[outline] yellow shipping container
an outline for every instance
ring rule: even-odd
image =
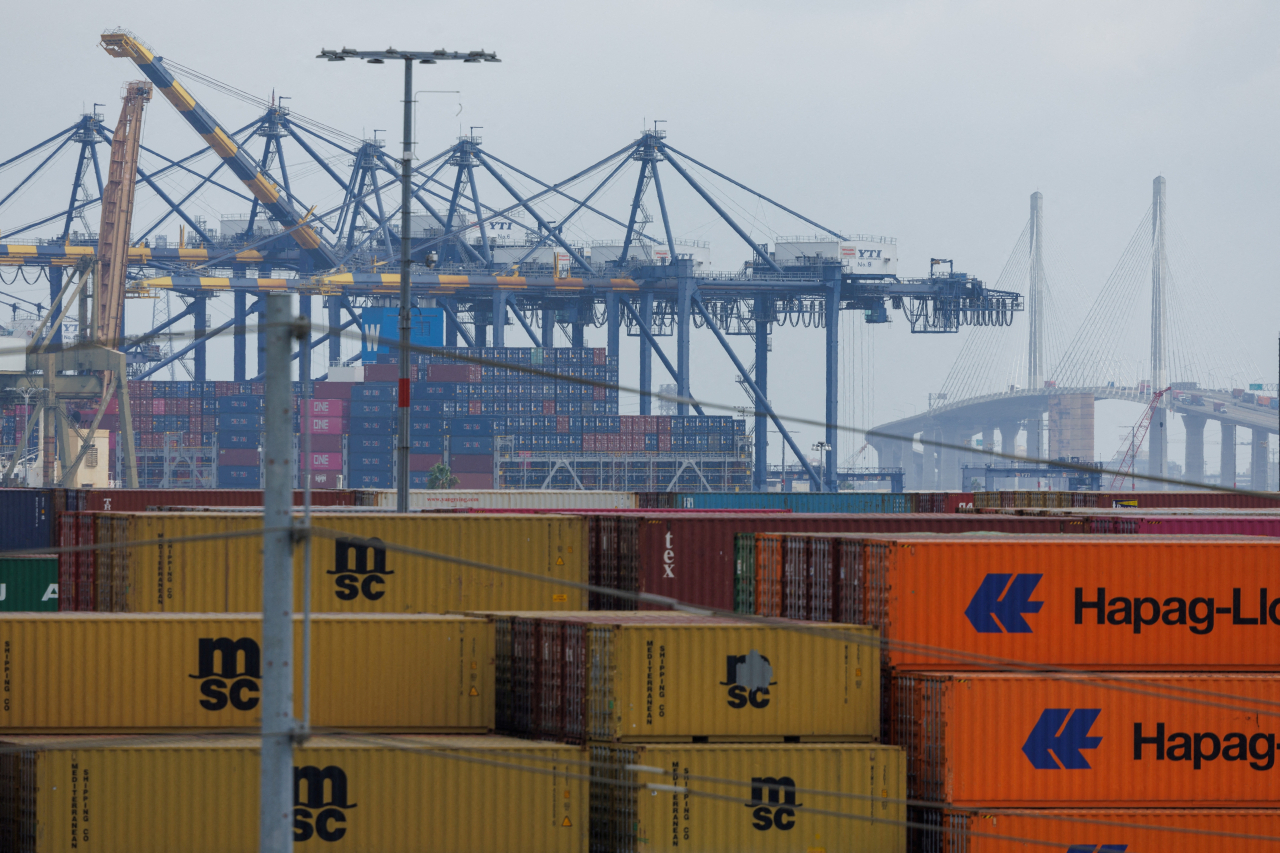
[[[313,738],[294,752],[294,849],[342,853],[420,853],[425,850],[476,853],[523,851],[530,853],[587,853],[589,792],[579,763],[581,752],[571,747],[496,737],[367,737],[359,738]],[[0,776],[9,789],[1,791],[0,840],[20,839],[2,849],[28,853],[251,853],[258,851],[259,750],[253,738],[212,737],[142,742],[122,738],[105,747],[102,739],[8,738],[24,751],[0,753]]]
[[[498,729],[525,735],[577,741],[669,742],[702,739],[712,742],[806,740],[878,740],[880,732],[880,656],[876,629],[865,626],[797,623],[794,628],[747,623],[736,619],[647,611],[617,612],[483,614],[495,621],[498,682]]]
[[[848,744],[804,745],[656,745],[592,745],[592,759],[600,763],[591,787],[592,850],[622,851],[691,850],[700,853],[762,853],[804,851],[811,853],[901,853],[906,850],[905,763],[903,752],[897,747]]]
[[[317,537],[312,541],[312,612],[438,613],[471,609],[585,609],[586,594],[575,588],[397,552],[348,540],[376,540],[532,573],[546,579],[588,582],[587,523],[582,517],[522,515],[408,515],[328,512],[313,517],[313,525],[342,532],[350,539]],[[131,543],[249,531],[262,528],[261,513],[103,513],[96,524],[97,543],[126,546],[101,550],[97,562],[97,609],[109,612],[247,612],[261,609],[261,539],[257,536],[140,545]],[[302,548],[294,550],[298,610],[302,603]]]
[[[260,728],[261,618],[258,614],[221,615],[34,613],[7,615],[0,623],[5,673],[0,732],[100,732]],[[488,732],[494,720],[493,626],[482,620],[451,616],[378,614],[323,614],[312,617],[311,720],[315,727],[410,732]],[[302,697],[301,617],[295,617],[296,657],[295,706],[300,716]]]

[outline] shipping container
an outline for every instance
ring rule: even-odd
[[[859,853],[902,853],[905,849],[905,758],[899,749],[877,745],[847,744],[593,745],[589,751],[594,763],[591,787],[591,851],[693,850],[702,853],[789,853],[802,850]]]
[[[81,489],[83,511],[136,512],[172,506],[242,506],[262,507],[264,493],[259,489]],[[355,504],[354,491],[329,491],[322,495],[312,495],[313,504],[328,506],[351,506]],[[294,490],[294,506],[302,505],[304,494],[302,490]]]
[[[0,710],[0,732],[109,732],[262,727],[259,703],[263,667],[260,614],[200,615],[71,614],[11,615],[0,621],[0,636],[6,656],[5,700]],[[312,617],[311,718],[316,727],[385,731],[487,732],[494,726],[493,626],[486,621],[458,616],[371,614],[318,614]],[[296,715],[301,716],[302,667],[295,678]],[[301,661],[302,616],[295,616],[295,640]]]
[[[735,544],[734,605],[736,612],[820,621],[859,621],[866,618],[862,608],[861,573],[853,571],[863,544],[851,532],[838,534],[739,534]],[[914,514],[864,514],[850,520],[845,527],[876,534],[905,533],[986,533],[1055,534],[1096,532],[1086,519],[1066,515],[1050,516],[1028,516],[977,514]],[[1106,532],[1137,532],[1131,524],[1127,530]]]
[[[446,514],[326,513],[312,549],[312,609],[316,612],[440,613],[452,610],[583,610],[586,603],[584,592],[556,581],[587,582],[587,524],[575,516]],[[261,513],[101,514],[96,533],[100,544],[115,543],[127,546],[101,551],[98,562],[98,610],[114,612],[243,612],[261,610],[261,563]],[[385,548],[385,542],[533,574],[542,580],[503,574],[442,559],[428,559]],[[234,538],[143,545],[131,544],[153,540],[242,533]],[[302,548],[295,549],[295,578],[299,592],[302,586]],[[300,593],[295,609],[302,610]]]
[[[48,548],[54,544],[56,519],[51,490],[27,488],[1,488],[0,493],[0,517],[5,521],[0,527],[0,551]]]
[[[1025,662],[1034,667],[1061,667],[1109,670],[1269,670],[1277,667],[1269,637],[1280,630],[1280,586],[1275,573],[1280,563],[1280,540],[1238,537],[1048,537],[978,536],[972,538],[934,537],[868,538],[862,551],[865,606],[853,619],[881,628],[889,665],[898,668],[982,669],[1005,662]]]
[[[1280,675],[1113,674],[1108,677],[979,673],[892,673],[889,738],[907,751],[910,764],[908,797],[963,806],[1055,808],[1115,807],[1272,808],[1280,798],[1280,776],[1276,772],[1276,734],[1280,727]]]
[[[864,626],[830,625],[822,628],[753,624],[727,618],[635,611],[611,613],[471,613],[489,617],[496,626],[499,728],[512,733],[577,742],[586,740],[635,742],[793,740],[817,741],[876,740],[880,732],[880,672],[875,630]]]
[[[293,842],[296,850],[386,853],[526,851],[530,853],[588,853],[590,791],[580,751],[572,747],[490,736],[392,736],[345,738],[320,736],[294,748]],[[8,738],[21,751],[0,753],[0,778],[8,783],[0,795],[0,839],[18,837],[17,853],[71,853],[82,850],[114,853],[238,853],[259,850],[259,738],[212,735],[193,739],[116,738],[106,745],[101,738]]]
[[[56,555],[35,555],[31,556],[0,556],[0,612],[46,611],[55,613],[59,608],[60,591],[59,560]]]
[[[1272,809],[1065,809],[1022,811],[989,810],[938,810],[924,818],[945,828],[946,832],[919,832],[922,841],[914,849],[952,853],[1026,853],[1031,850],[1064,851],[1071,853],[1145,853],[1150,850],[1165,853],[1256,853],[1280,846],[1280,811]]]
[[[796,513],[906,513],[912,510],[910,495],[870,492],[700,492],[676,495],[676,505],[681,508],[714,511],[722,509],[788,509]]]

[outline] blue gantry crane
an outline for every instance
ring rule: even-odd
[[[860,311],[869,323],[888,323],[891,311],[901,311],[914,333],[951,333],[966,325],[1007,325],[1023,306],[1018,293],[992,290],[944,260],[934,260],[927,278],[898,277],[890,241],[830,229],[672,146],[657,127],[566,179],[549,184],[488,150],[474,133],[418,163],[413,172],[412,200],[424,223],[405,236],[399,231],[399,163],[384,152],[380,140],[360,140],[300,116],[273,98],[256,120],[230,132],[203,109],[155,54],[129,33],[114,31],[102,36],[109,52],[133,59],[220,158],[207,174],[189,165],[204,149],[177,160],[146,150],[166,164],[149,175],[139,168],[137,182],[151,188],[167,209],[163,217],[134,238],[127,259],[133,287],[173,291],[191,299],[186,310],[133,341],[142,344],[188,314],[203,320],[207,298],[229,291],[235,301],[234,317],[138,375],[145,376],[194,351],[197,381],[205,378],[204,346],[213,335],[235,331],[234,378],[248,380],[246,318],[263,307],[257,295],[281,289],[298,293],[305,314],[316,295],[327,303],[329,332],[302,349],[308,375],[311,350],[328,344],[329,363],[340,361],[339,333],[360,324],[358,307],[398,293],[399,275],[380,271],[410,239],[415,299],[432,299],[445,313],[448,344],[503,347],[511,319],[541,346],[555,346],[558,327],[573,346],[583,346],[586,327],[606,327],[609,354],[619,355],[623,333],[638,338],[641,390],[652,392],[654,355],[685,399],[696,400],[690,351],[692,329],[707,328],[738,369],[755,411],[755,488],[764,487],[767,423],[772,421],[818,490],[837,488],[839,311]],[[820,478],[769,403],[769,332],[772,325],[790,322],[825,330],[826,461]],[[738,270],[715,273],[706,267],[706,246],[676,239],[668,202],[672,181],[686,185],[747,247],[751,258]],[[710,176],[806,224],[816,235],[760,243],[731,214],[707,182]],[[341,200],[325,211],[308,206],[295,195],[286,166],[286,142],[341,190]],[[0,265],[55,271],[93,247],[75,245],[65,237],[42,245],[0,244]],[[251,211],[243,231],[213,235],[187,209],[202,191],[229,194]],[[190,238],[178,247],[148,247],[147,238],[171,214],[190,227]],[[607,187],[627,179],[631,163],[637,167],[626,215],[612,216],[600,202]],[[41,146],[71,144],[79,136],[110,141],[100,121],[88,116]],[[73,195],[69,208],[4,235],[8,237],[63,219],[97,201]],[[169,196],[155,179],[184,173],[199,182],[179,199]],[[586,219],[615,237],[586,246],[568,230]],[[749,369],[729,341],[734,335],[752,338],[754,363]],[[650,195],[655,198],[661,233],[648,234]],[[92,142],[83,142],[78,185],[84,163],[96,162]],[[253,137],[263,137],[262,154],[256,160],[245,150]],[[249,192],[217,180],[226,167]],[[696,402],[681,402],[677,413],[702,412]],[[483,175],[493,186],[482,196],[477,179]],[[650,397],[641,396],[640,412],[651,413]],[[346,174],[333,161],[349,157]],[[660,340],[674,336],[673,353]]]

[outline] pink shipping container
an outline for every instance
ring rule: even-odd
[[[312,452],[310,455],[311,462],[310,467],[312,471],[341,471],[343,464],[342,453],[320,452]]]
[[[313,416],[328,416],[343,417],[349,415],[349,401],[344,399],[311,399],[308,403],[309,414]]]
[[[346,419],[338,417],[313,417],[307,419],[312,434],[329,435],[339,435],[344,434],[347,430]]]

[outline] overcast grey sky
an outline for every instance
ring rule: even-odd
[[[422,102],[420,152],[441,150],[465,127],[481,126],[486,148],[548,180],[566,176],[635,138],[646,120],[664,119],[673,145],[835,228],[897,237],[902,275],[926,275],[929,257],[955,258],[957,267],[993,284],[1026,220],[1030,192],[1045,193],[1048,232],[1079,274],[1079,292],[1059,293],[1064,302],[1084,304],[1097,292],[1149,205],[1153,176],[1168,178],[1170,220],[1206,276],[1190,299],[1222,302],[1238,345],[1261,371],[1254,381],[1275,382],[1277,297],[1271,256],[1278,223],[1275,207],[1279,4],[1262,2],[874,3],[650,2],[642,5],[575,2],[453,4],[396,2],[225,2],[168,6],[125,0],[108,4],[75,1],[10,9],[4,69],[7,115],[0,160],[69,124],[93,102],[105,103],[109,124],[118,110],[120,86],[139,72],[95,46],[101,29],[125,25],[161,54],[254,94],[285,94],[299,112],[357,134],[399,126],[399,67],[323,63],[313,58],[319,47],[475,49],[497,50],[501,65],[444,64],[421,71],[420,88],[463,90],[461,117],[450,96]],[[927,393],[938,389],[964,336],[910,336],[901,316],[875,336],[877,422],[924,407]],[[788,412],[821,417],[820,335],[802,330],[775,335],[773,403]],[[730,401],[744,399],[710,336],[698,338],[694,394]],[[150,106],[145,141],[168,153],[190,152],[198,141],[165,101]],[[714,265],[735,268],[746,256],[727,231],[711,234]],[[683,203],[675,216],[678,235],[705,236],[708,212]],[[255,116],[246,104],[208,98],[223,123],[237,127]],[[1099,424],[1098,452],[1111,455],[1114,428]],[[4,210],[0,228],[27,221]],[[1026,338],[1021,316],[1011,334]],[[1114,416],[1128,424],[1137,409]]]

